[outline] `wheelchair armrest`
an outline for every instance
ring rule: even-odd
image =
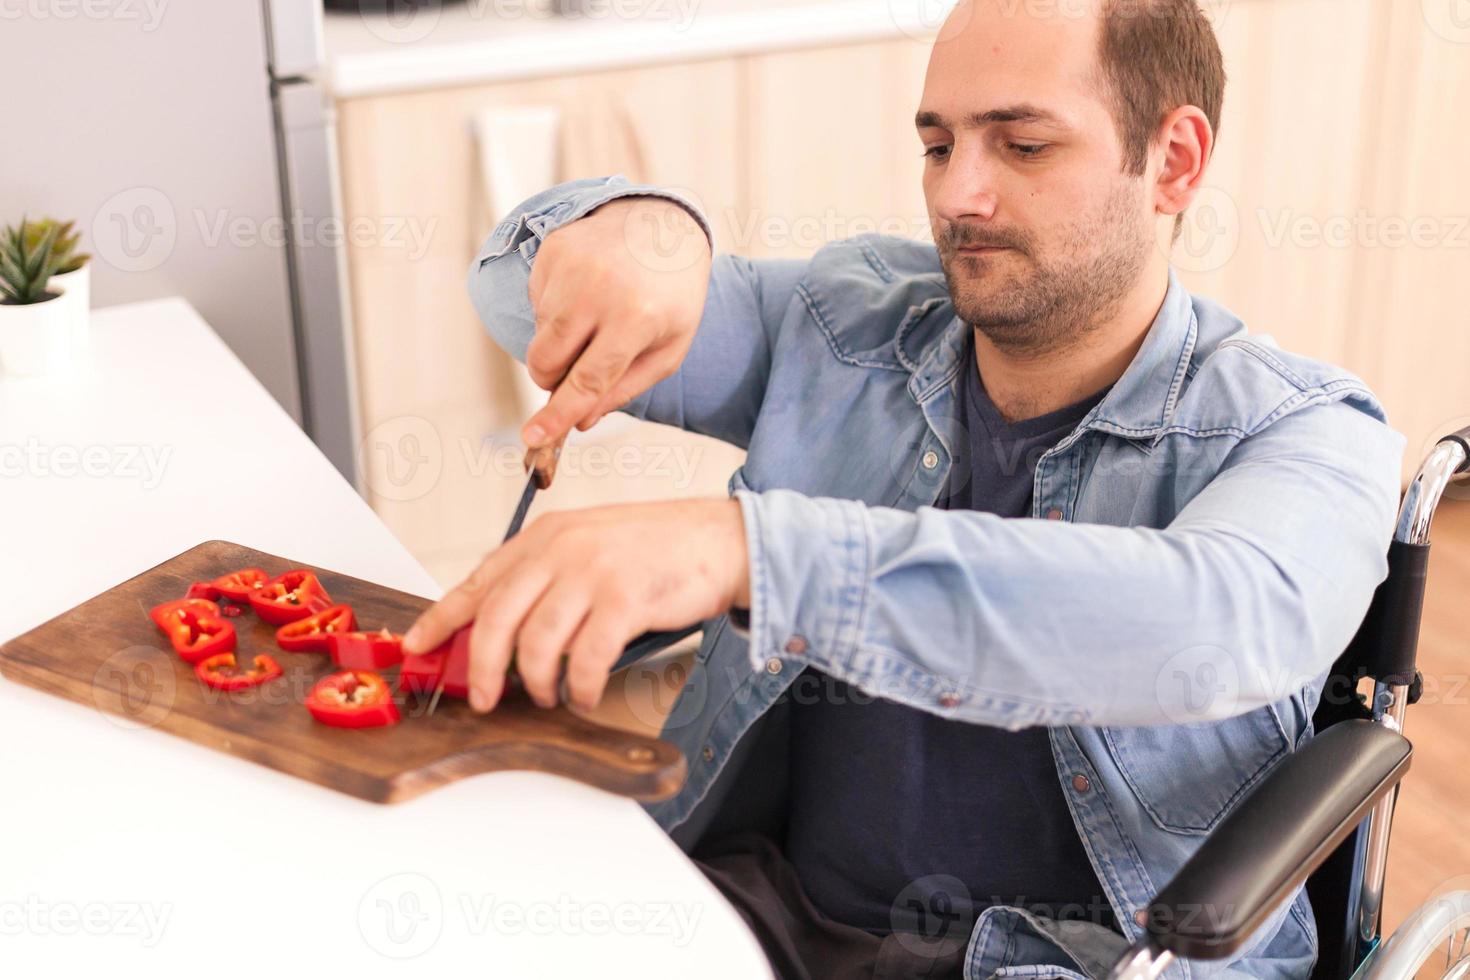
[[[1180,957],[1218,959],[1232,955],[1357,826],[1379,800],[1394,789],[1409,767],[1412,747],[1406,738],[1384,726],[1360,718],[1332,725],[1277,765],[1220,823],[1147,908],[1148,933],[1155,945]]]

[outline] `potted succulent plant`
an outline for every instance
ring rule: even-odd
[[[88,344],[91,336],[88,329],[90,305],[90,256],[77,250],[81,234],[74,231],[74,222],[69,221],[62,223],[50,218],[28,223],[26,227],[27,247],[36,248],[50,229],[56,228],[57,232],[52,251],[60,264],[51,279],[47,291],[62,293],[62,302],[67,308],[74,351],[82,351]]]
[[[54,250],[61,228],[55,224],[28,244],[29,223],[23,220],[20,225],[6,228],[0,238],[0,366],[6,374],[32,376],[51,373],[67,366],[73,345],[68,315],[70,311],[60,292],[48,288],[63,260]]]

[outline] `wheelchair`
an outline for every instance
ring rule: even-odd
[[[1398,786],[1411,764],[1412,746],[1402,733],[1406,708],[1418,700],[1423,683],[1415,664],[1429,553],[1429,526],[1449,481],[1470,471],[1470,426],[1441,438],[1423,462],[1404,494],[1388,556],[1389,569],[1352,641],[1333,666],[1313,718],[1315,737],[1276,766],[1226,817],[1149,905],[1145,931],[1114,967],[1109,980],[1155,980],[1174,959],[1216,960],[1230,957],[1250,941],[1255,930],[1306,881],[1319,935],[1319,954],[1311,980],[1405,980],[1414,976],[1438,947],[1448,947],[1442,980],[1470,979],[1470,889],[1440,895],[1419,908],[1385,941],[1379,931],[1391,823]],[[1356,693],[1363,677],[1373,679],[1371,697]]]

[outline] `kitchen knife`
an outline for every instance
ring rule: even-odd
[[[502,542],[508,541],[518,533],[523,524],[536,493],[548,487],[554,475],[564,440],[538,450],[528,450],[524,463],[529,472],[528,479]],[[701,622],[680,628],[645,632],[628,643],[620,660],[636,659],[664,648],[702,629],[705,623]],[[427,709],[427,715],[433,716],[445,686],[442,676]]]
[[[523,525],[531,504],[538,490],[545,489],[550,486],[565,441],[564,437],[553,444],[539,449],[528,449],[522,463],[529,473],[527,481],[502,541],[502,545],[517,534]],[[441,678],[431,698],[426,714],[431,717],[435,712],[444,689],[444,674]]]

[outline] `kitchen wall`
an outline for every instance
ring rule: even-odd
[[[291,299],[283,249],[271,241],[272,222],[281,212],[262,0],[183,3],[166,0],[101,0],[86,4],[61,2],[0,3],[0,61],[11,84],[0,162],[0,223],[47,215],[76,221],[92,261],[93,306],[185,295],[291,415],[301,420],[292,326]]]

